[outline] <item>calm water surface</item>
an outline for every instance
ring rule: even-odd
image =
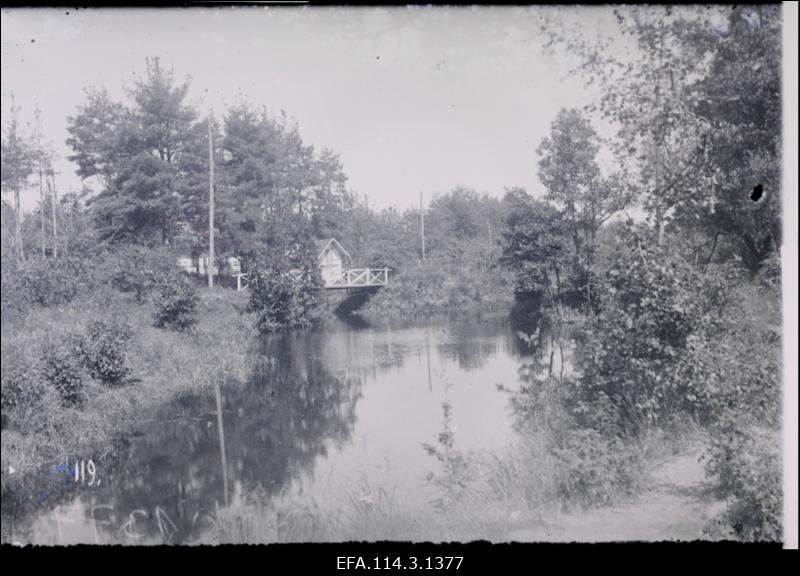
[[[497,388],[518,389],[521,363],[530,364],[530,355],[539,356],[538,370],[560,369],[550,341],[543,337],[531,347],[522,342],[503,316],[470,316],[411,322],[340,321],[322,331],[287,334],[266,338],[253,345],[251,377],[245,382],[230,382],[221,388],[222,428],[218,424],[215,391],[180,396],[139,425],[104,457],[96,457],[94,472],[71,469],[56,465],[22,495],[3,497],[15,510],[14,538],[22,543],[121,543],[188,542],[210,528],[210,516],[220,507],[254,501],[265,503],[276,498],[315,508],[341,504],[344,496],[369,499],[379,490],[403,502],[431,501],[437,494],[425,475],[438,470],[436,460],[424,451],[423,443],[434,444],[443,427],[443,402],[451,404],[456,449],[502,451],[515,435],[508,394]]]

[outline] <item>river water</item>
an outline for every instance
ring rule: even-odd
[[[57,465],[46,472],[46,481],[26,489],[25,502],[10,502],[20,511],[13,530],[15,541],[43,544],[192,542],[212,528],[211,519],[220,509],[252,502],[266,504],[279,498],[313,510],[338,505],[346,498],[364,502],[386,495],[403,502],[431,502],[438,492],[426,477],[440,465],[423,444],[435,445],[444,425],[443,403],[450,405],[455,449],[501,452],[516,435],[508,391],[519,388],[523,363],[529,373],[531,355],[539,357],[538,370],[553,370],[552,341],[541,337],[532,344],[522,341],[505,316],[459,316],[412,322],[355,320],[339,321],[320,330],[270,336],[253,344],[250,375],[246,382],[228,382],[218,390],[181,395],[141,422],[108,454],[94,460]],[[215,406],[222,404],[221,420]]]

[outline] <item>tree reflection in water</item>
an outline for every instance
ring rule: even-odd
[[[528,320],[525,325],[517,325],[513,338],[513,348],[523,359],[518,368],[519,389],[511,395],[510,400],[516,428],[524,430],[532,424],[546,424],[549,410],[558,402],[558,394],[566,379],[572,376],[571,366],[574,359],[574,331],[568,326],[554,323],[549,316],[542,314]]]
[[[326,453],[329,443],[339,445],[349,440],[355,420],[355,405],[360,395],[361,381],[355,374],[339,379],[326,370],[321,359],[320,340],[308,333],[279,335],[261,340],[251,353],[251,374],[247,382],[227,382],[221,389],[227,469],[222,469],[214,390],[180,396],[160,410],[158,416],[121,442],[111,464],[103,467],[103,484],[88,495],[83,491],[80,497],[86,518],[91,518],[91,507],[101,505],[95,515],[97,529],[106,533],[109,541],[124,539],[126,530],[145,541],[183,542],[208,527],[215,508],[225,505],[224,485],[229,482],[234,497],[255,497],[267,501],[304,472],[312,469],[315,458]],[[70,495],[65,493],[59,500],[63,503]]]
[[[482,368],[490,358],[496,355],[498,348],[495,336],[500,326],[505,325],[505,319],[501,317],[491,317],[479,322],[472,321],[466,322],[455,322],[447,328],[446,338],[437,346],[437,350],[443,357],[454,360],[458,363],[458,367],[465,371],[472,371]]]

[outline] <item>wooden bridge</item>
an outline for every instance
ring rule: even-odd
[[[366,288],[380,288],[388,285],[388,281],[390,268],[354,268],[344,270],[340,273],[323,279],[324,283],[324,289],[331,290],[336,290]],[[242,273],[234,274],[237,280],[237,291],[240,291],[247,287],[247,274]],[[292,270],[287,273],[296,281],[301,281],[306,277],[307,273],[299,270]]]
[[[382,287],[388,285],[389,268],[384,268],[376,269],[366,268],[356,269],[346,269],[337,277],[330,278],[325,281],[325,289],[343,289],[369,287]]]

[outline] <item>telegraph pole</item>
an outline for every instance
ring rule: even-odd
[[[425,260],[425,241],[424,220],[423,197],[423,193],[420,189],[420,226],[421,236],[422,258],[423,263]]]
[[[41,130],[40,119],[41,111],[37,103],[34,113],[36,128],[36,161],[39,184],[40,200],[41,248],[41,254],[44,259],[46,253],[45,212],[45,199],[43,181],[43,154],[41,146]]]
[[[214,165],[213,142],[211,120],[209,115],[208,122],[209,163],[209,251],[207,268],[208,280],[208,287],[212,290],[214,285],[213,272],[215,251],[214,250]]]
[[[57,190],[55,184],[54,172],[51,168],[49,175],[48,186],[48,190],[51,196],[52,218],[53,242],[53,256],[58,257],[58,246],[57,223],[57,207],[58,203]]]

